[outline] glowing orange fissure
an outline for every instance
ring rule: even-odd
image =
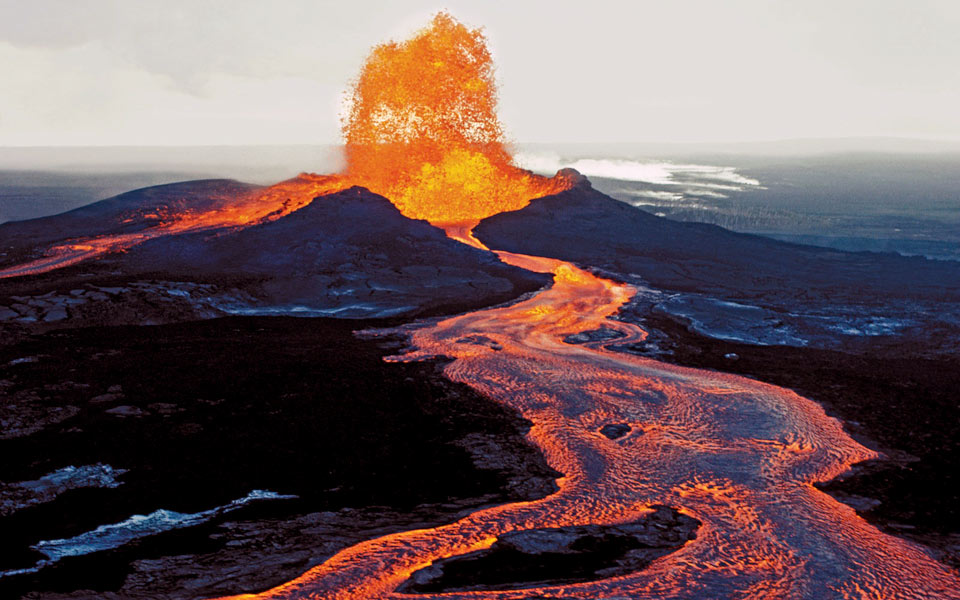
[[[309,204],[314,198],[332,193],[348,187],[342,176],[325,176],[310,174],[301,174],[296,178],[238,197],[223,198],[216,209],[201,211],[187,210],[180,212],[170,212],[126,215],[122,223],[153,222],[151,226],[133,233],[113,234],[70,240],[47,249],[42,257],[22,264],[0,269],[0,279],[42,273],[74,264],[109,253],[123,251],[151,239],[169,235],[206,231],[221,231],[250,226],[280,218]]]

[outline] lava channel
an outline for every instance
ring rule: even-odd
[[[857,462],[876,457],[876,453],[857,443],[819,405],[788,390],[737,376],[674,366],[613,351],[613,345],[643,338],[644,332],[633,325],[609,319],[632,295],[634,290],[554,259],[500,253],[503,260],[524,268],[554,273],[554,286],[518,304],[464,314],[435,323],[392,330],[407,333],[415,350],[391,360],[410,361],[441,355],[455,359],[445,367],[445,374],[516,410],[533,423],[528,438],[563,475],[557,493],[538,501],[507,504],[478,511],[449,525],[388,535],[347,548],[293,581],[266,592],[234,598],[287,599],[347,599],[411,598],[393,591],[414,572],[442,559],[488,548],[503,533],[532,528],[632,523],[656,505],[674,506],[703,523],[695,539],[632,575],[590,582],[513,590],[456,592],[418,595],[424,598],[784,599],[960,598],[960,581],[954,571],[932,559],[920,546],[882,533],[844,505],[812,485],[836,477]],[[583,346],[566,344],[563,338],[601,327],[613,328],[627,337]],[[613,441],[598,432],[608,423],[630,423],[636,432]],[[468,343],[478,335],[494,340],[502,349]]]

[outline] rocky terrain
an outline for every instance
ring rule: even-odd
[[[484,505],[549,495],[557,475],[523,439],[528,424],[464,386],[446,381],[434,363],[383,363],[382,356],[402,350],[398,339],[357,339],[351,331],[385,322],[267,317],[236,317],[183,324],[59,330],[0,345],[0,421],[2,425],[0,485],[0,572],[0,597],[58,598],[191,598],[264,589],[292,578],[346,546],[387,532],[442,524]]]

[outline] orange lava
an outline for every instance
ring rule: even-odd
[[[384,536],[345,549],[293,581],[265,592],[235,598],[363,600],[411,598],[393,591],[414,572],[438,560],[485,548],[505,532],[529,528],[630,522],[644,516],[654,504],[668,504],[703,522],[696,539],[637,573],[593,582],[509,590],[422,594],[416,598],[461,599],[579,598],[584,599],[960,599],[959,576],[914,544],[882,533],[846,506],[812,485],[836,477],[855,463],[877,455],[852,439],[819,405],[788,390],[734,375],[673,366],[610,350],[611,346],[643,340],[645,333],[634,325],[609,319],[632,296],[633,290],[554,259],[500,253],[502,260],[528,269],[554,273],[554,286],[523,302],[404,328],[416,350],[392,360],[412,361],[441,355],[455,359],[445,367],[445,374],[516,410],[533,423],[527,438],[543,452],[551,466],[564,473],[557,493],[538,501],[508,504],[479,510],[451,524]],[[600,327],[615,328],[627,337],[581,345],[565,344],[565,337]],[[634,431],[614,441],[600,434],[598,429],[610,423],[629,423]],[[495,342],[499,349],[474,343],[478,334]]]
[[[0,279],[29,275],[35,275],[71,265],[109,253],[123,251],[144,242],[161,236],[208,231],[214,234],[274,220],[304,207],[314,199],[350,187],[341,176],[324,176],[304,173],[295,178],[238,197],[222,198],[215,208],[201,211],[188,209],[180,212],[158,212],[130,215],[121,220],[124,225],[146,224],[144,228],[133,233],[113,234],[70,240],[47,249],[42,257],[28,262],[0,269]]]
[[[343,123],[347,163],[347,176],[358,184],[387,197],[408,217],[426,220],[443,227],[475,223],[488,216],[525,207],[531,199],[562,191],[569,185],[561,179],[548,179],[514,167],[497,114],[497,91],[492,60],[482,31],[465,27],[443,11],[435,16],[430,25],[402,43],[390,42],[374,47],[355,83],[348,112]]]

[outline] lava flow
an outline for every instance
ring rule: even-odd
[[[293,179],[238,197],[221,198],[212,209],[200,211],[188,209],[180,212],[156,211],[146,214],[130,214],[120,225],[136,226],[147,224],[135,232],[110,234],[71,240],[47,249],[39,259],[0,269],[0,279],[29,275],[35,275],[71,265],[109,253],[123,251],[151,239],[162,236],[205,231],[216,232],[249,226],[278,219],[307,205],[315,198],[345,189],[348,185],[340,176],[323,176],[304,173]]]
[[[555,275],[553,287],[515,305],[474,312],[406,330],[416,351],[393,359],[407,361],[443,355],[455,359],[444,369],[447,376],[513,408],[534,424],[527,437],[544,453],[551,466],[564,474],[557,493],[539,501],[509,504],[481,510],[447,526],[388,535],[346,549],[292,582],[260,594],[235,597],[271,599],[340,599],[409,598],[392,591],[415,571],[439,560],[489,547],[502,533],[523,529],[588,524],[618,524],[637,520],[656,504],[672,505],[703,523],[695,539],[637,573],[612,579],[514,590],[457,592],[419,597],[456,598],[676,598],[809,599],[960,598],[960,582],[954,572],[932,559],[917,545],[882,533],[846,506],[813,486],[876,454],[852,440],[820,406],[787,390],[737,376],[672,366],[608,349],[645,336],[636,326],[609,319],[631,296],[632,290],[557,260],[500,253],[505,262]],[[578,346],[564,343],[565,336],[610,327],[628,335],[616,341]],[[612,441],[597,431],[609,423],[629,423],[634,433]],[[476,345],[477,334],[500,347]]]

